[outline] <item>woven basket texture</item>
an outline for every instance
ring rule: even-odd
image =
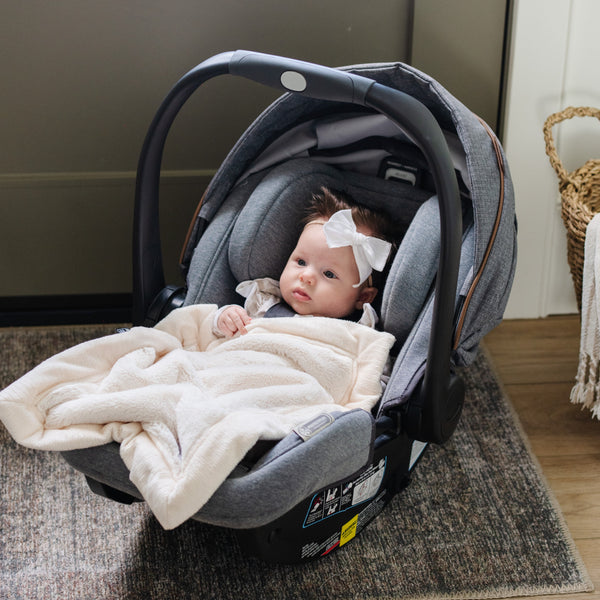
[[[581,311],[581,302],[585,241],[586,228],[593,217],[600,209],[600,159],[591,159],[574,171],[568,172],[563,165],[558,155],[552,133],[552,128],[562,121],[576,117],[594,117],[600,120],[600,109],[589,107],[568,107],[562,111],[552,114],[546,119],[543,129],[546,146],[546,152],[554,169],[558,176],[561,199],[561,215],[566,228],[567,242],[567,258],[575,290],[579,310]]]

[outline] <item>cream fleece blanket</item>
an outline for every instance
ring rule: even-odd
[[[34,449],[65,450],[101,445],[113,440],[121,443],[120,452],[131,478],[164,528],[175,528],[199,510],[258,439],[279,439],[318,413],[361,408],[369,411],[381,394],[380,379],[394,337],[354,323],[321,317],[258,319],[251,322],[246,335],[227,340],[216,338],[211,330],[216,305],[197,305],[176,310],[154,328],[137,327],[125,332],[86,342],[55,355],[0,392],[0,418],[16,441]]]
[[[600,418],[600,214],[596,214],[586,228],[582,288],[581,329],[578,371],[575,384],[571,391],[570,399],[574,403],[580,403],[592,411],[593,416]]]

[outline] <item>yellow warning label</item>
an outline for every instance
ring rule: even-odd
[[[358,518],[358,513],[354,518],[342,526],[339,545],[341,547],[346,543],[352,540],[356,535],[357,526]]]

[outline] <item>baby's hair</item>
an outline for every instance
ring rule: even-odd
[[[387,214],[373,210],[356,202],[350,195],[342,191],[330,189],[324,186],[318,194],[313,194],[312,199],[308,207],[308,214],[304,220],[304,224],[321,219],[328,219],[335,213],[341,210],[350,209],[352,213],[352,217],[357,227],[361,226],[370,230],[372,236],[380,238],[392,243],[393,250],[397,249],[397,243],[399,239],[398,231],[393,221]],[[382,289],[387,273],[387,268],[381,273],[373,270],[371,284],[378,289]],[[388,267],[390,262],[388,259]]]
[[[395,244],[398,238],[391,219],[386,215],[359,204],[348,194],[339,190],[331,190],[323,186],[319,194],[314,194],[308,208],[308,214],[304,221],[304,224],[324,218],[328,219],[335,213],[341,210],[350,209],[355,224],[369,229],[374,237],[380,238]]]

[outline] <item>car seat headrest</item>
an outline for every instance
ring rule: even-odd
[[[266,277],[279,278],[302,230],[302,223],[312,196],[324,186],[348,193],[357,201],[376,210],[384,210],[400,222],[408,225],[421,203],[428,197],[429,193],[404,185],[402,187],[402,202],[393,202],[400,190],[397,183],[363,174],[341,171],[330,165],[309,159],[296,159],[285,162],[271,170],[256,187],[240,212],[232,232],[228,257],[231,270],[237,281]]]
[[[302,221],[313,193],[319,190],[322,185],[335,185],[336,181],[335,176],[326,165],[319,165],[311,162],[307,165],[304,161],[292,161],[272,170],[253,191],[239,215],[233,229],[229,249],[229,262],[235,278],[240,281],[262,277],[270,277],[278,279],[292,250],[303,228]]]
[[[421,205],[410,225],[397,252],[389,272],[383,294],[380,317],[383,328],[393,334],[399,342],[403,342],[407,337],[418,317],[431,291],[438,265],[440,248],[440,219],[437,195],[433,196]]]

